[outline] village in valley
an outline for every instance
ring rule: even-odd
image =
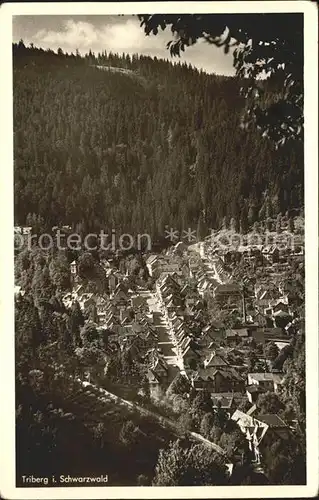
[[[183,486],[308,485],[310,479],[306,443],[306,339],[316,339],[316,324],[305,323],[305,260],[305,233],[303,95],[304,20],[302,12],[268,14],[171,14],[86,16],[79,18],[14,16],[12,48],[13,70],[14,172],[14,351],[15,379],[15,488],[32,486],[41,477],[49,487],[72,486],[86,478],[112,486]],[[49,40],[55,28],[58,47]]]
[[[119,250],[96,261],[90,252],[85,251],[69,264],[71,290],[60,295],[65,310],[80,309],[85,335],[103,339],[97,361],[84,363],[83,384],[94,387],[96,383],[123,402],[133,402],[142,412],[146,412],[182,433],[190,433],[227,455],[227,442],[220,441],[220,436],[213,433],[207,418],[208,425],[189,415],[191,401],[197,396],[209,398],[212,414],[218,412],[234,422],[246,440],[251,462],[257,469],[263,470],[263,448],[275,440],[288,440],[298,424],[292,413],[285,408],[284,386],[285,376],[283,366],[293,345],[304,332],[303,301],[304,260],[302,225],[290,234],[288,218],[282,217],[276,234],[294,236],[294,244],[250,244],[248,239],[241,245],[229,247],[220,243],[233,233],[223,228],[212,236],[192,244],[180,241],[157,253],[149,252],[127,255]],[[232,467],[239,458],[235,446],[228,460]],[[25,291],[16,286],[16,295],[21,296]],[[75,353],[80,356],[82,347],[76,347]],[[15,230],[27,233],[27,228]]]

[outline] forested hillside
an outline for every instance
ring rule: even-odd
[[[249,132],[240,128],[240,114],[243,104],[239,91],[240,82],[232,78],[206,74],[184,64],[174,66],[171,62],[136,55],[132,57],[110,53],[79,55],[68,55],[59,50],[57,54],[32,47],[26,48],[22,42],[13,45],[14,67],[14,137],[15,217],[17,224],[25,224],[29,212],[43,217],[46,228],[61,223],[94,231],[104,228],[132,232],[147,232],[154,237],[164,234],[165,224],[180,229],[191,227],[218,227],[224,218],[236,217],[242,228],[260,218],[303,206],[303,153],[300,145],[294,149],[275,151],[271,143],[261,137],[259,131]],[[131,71],[105,71],[95,66],[106,66]],[[276,89],[269,89],[266,99],[273,95]]]

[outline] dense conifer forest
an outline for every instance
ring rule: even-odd
[[[91,231],[114,228],[132,233],[147,232],[153,237],[162,236],[166,225],[179,229],[220,227],[223,220],[234,217],[244,230],[246,226],[261,218],[303,206],[303,154],[301,146],[276,151],[271,142],[261,136],[258,130],[248,132],[240,128],[240,118],[243,102],[239,92],[240,82],[234,78],[206,74],[186,64],[174,65],[169,61],[144,56],[108,53],[68,54],[26,46],[21,42],[13,45],[14,96],[14,139],[15,223],[24,225],[33,213],[45,221],[45,230],[61,223]],[[264,99],[273,98],[276,89],[268,88]]]

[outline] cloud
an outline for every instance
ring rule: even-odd
[[[69,19],[64,22],[63,31],[41,29],[33,37],[34,43],[38,43],[47,48],[59,47],[71,50],[77,48],[80,50],[86,51],[90,49],[99,51],[104,50],[118,52],[125,51],[156,50],[165,49],[165,44],[171,37],[168,33],[159,35],[158,37],[146,37],[143,31],[140,27],[137,21],[129,19],[120,23],[106,24],[100,27],[96,27],[91,23],[83,21],[76,21]]]
[[[130,54],[136,53],[164,58],[171,58],[166,46],[167,42],[172,39],[173,35],[168,26],[165,31],[161,31],[155,36],[146,36],[139,23],[137,18],[110,18],[96,23],[68,18],[63,20],[61,26],[39,29],[35,30],[33,36],[28,35],[26,42],[31,42],[45,49],[50,48],[56,51],[60,46],[64,51],[73,52],[78,49],[81,54],[87,53],[90,49],[94,52],[109,51],[120,53],[124,52]],[[211,72],[226,74],[234,74],[231,55],[225,56],[222,50],[199,40],[194,46],[187,48],[181,59],[199,68]],[[178,61],[175,57],[172,61]]]

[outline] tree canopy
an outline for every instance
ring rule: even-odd
[[[303,140],[303,15],[295,13],[269,13],[265,14],[208,14],[138,15],[146,35],[157,34],[160,28],[163,30],[170,25],[174,39],[167,44],[172,56],[179,56],[181,52],[201,39],[223,49],[226,54],[232,49],[234,67],[238,78],[242,80],[242,91],[247,100],[242,126],[247,127],[255,121],[264,135],[272,139],[278,146],[282,146],[289,140]],[[265,93],[264,80],[267,76],[266,83],[280,90],[275,99],[268,99],[263,104],[259,98]]]
[[[171,443],[168,449],[160,451],[158,462],[156,468],[156,472],[153,485],[160,486],[185,486],[190,485],[194,486],[205,485],[220,485],[225,484],[226,478],[226,472],[225,468],[218,460],[212,450],[202,445],[194,445],[189,448],[183,448],[179,440]]]

